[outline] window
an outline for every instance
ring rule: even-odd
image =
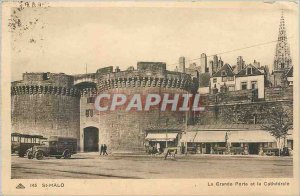
[[[233,81],[234,79],[234,77],[228,77],[228,79],[227,77],[228,81]]]
[[[12,136],[11,139],[11,141],[18,141],[19,142],[18,138],[20,137],[16,136]]]
[[[241,90],[246,90],[247,88],[247,82],[241,82]]]
[[[232,143],[232,147],[241,147],[241,144],[239,143]]]
[[[213,78],[213,83],[216,83],[217,82],[217,78]]]
[[[88,97],[87,99],[87,103],[94,103],[95,101],[95,97]]]
[[[257,89],[257,81],[251,81],[251,89]]]
[[[226,82],[227,81],[227,77],[222,77],[222,82]]]
[[[228,90],[230,91],[234,91],[235,89],[235,87],[233,86],[228,86]]]
[[[86,117],[93,117],[93,110],[92,109],[88,109],[87,111],[86,109]]]
[[[224,69],[221,73],[221,76],[226,76],[227,75],[225,70]]]
[[[247,75],[253,74],[252,73],[252,67],[248,67],[250,68],[247,68]]]

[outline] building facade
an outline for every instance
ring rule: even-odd
[[[251,65],[246,66],[236,74],[234,72],[232,68],[229,64],[225,64],[222,68],[217,71],[211,78],[210,81],[212,92],[213,93],[229,91],[251,90],[256,89],[258,90],[258,96],[259,100],[264,98],[265,80],[265,75],[257,68]]]

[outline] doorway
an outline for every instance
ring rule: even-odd
[[[94,127],[87,127],[85,128],[84,129],[84,151],[87,152],[98,152],[99,150],[99,132],[98,128]]]
[[[250,143],[248,144],[249,148],[249,154],[259,154],[259,143]]]
[[[211,144],[207,143],[206,144],[206,153],[204,154],[211,154]]]

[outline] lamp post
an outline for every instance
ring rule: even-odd
[[[167,128],[166,130],[166,148],[168,148],[168,134],[167,136],[168,132],[167,134]]]

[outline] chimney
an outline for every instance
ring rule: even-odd
[[[179,60],[179,72],[185,73],[185,57],[180,57]]]

